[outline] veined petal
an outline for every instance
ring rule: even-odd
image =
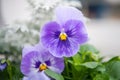
[[[49,69],[57,73],[61,73],[64,69],[64,59],[63,58],[59,58],[55,57],[50,59],[51,62],[51,66],[48,66]]]
[[[50,45],[53,41],[58,39],[59,38],[60,30],[60,25],[56,22],[51,22],[47,23],[47,24],[43,26],[40,36],[41,41],[42,45],[46,48],[48,48],[49,45],[50,47]]]
[[[81,11],[73,7],[69,7],[65,6],[64,7],[60,6],[55,9],[55,14],[58,22],[63,25],[67,22],[66,21],[73,19],[75,20],[79,20],[83,22],[84,22],[84,17]]]
[[[35,65],[33,65],[37,62],[40,55],[39,56],[38,52],[33,51],[35,52],[30,52],[30,53],[24,56],[21,62],[21,71],[24,75],[28,75],[32,72],[36,72],[37,68],[35,71],[34,67],[35,69]],[[33,71],[33,69],[34,69],[34,70]]]
[[[32,73],[28,76],[23,78],[23,80],[50,80],[50,78],[43,72],[39,73]]]
[[[82,21],[76,20],[71,20],[67,21],[63,27],[64,28],[67,35],[68,35],[68,40],[69,38],[74,40],[75,41],[79,44],[81,44],[85,43],[88,39],[88,35],[87,30],[84,24],[85,23],[80,22]],[[69,41],[71,41],[70,39]]]
[[[57,57],[64,57],[62,56],[70,57],[77,53],[77,52],[79,49],[79,45],[84,43],[88,40],[88,36],[87,31],[84,25],[85,24],[78,20],[69,20],[62,26],[64,27],[62,27],[67,35],[67,40],[63,41],[59,39],[59,35],[58,38],[54,38],[52,37],[48,38],[49,40],[51,39],[53,39],[49,42],[46,41],[46,44],[43,45],[49,44],[47,46],[47,48],[50,52],[51,54]],[[46,38],[47,40],[47,36]]]
[[[32,46],[25,46],[22,51],[22,57],[23,57],[29,53],[29,52],[34,51],[35,51],[35,48]]]
[[[29,53],[34,51],[38,51],[39,53],[41,46],[39,42],[38,45],[37,43],[34,47],[32,46],[25,46],[22,51],[22,57],[23,57]]]
[[[75,39],[71,40],[73,39],[70,40],[66,39],[68,40],[64,41],[59,40],[53,41],[54,42],[50,44],[49,48],[48,48],[52,55],[57,56],[55,57],[60,57],[60,58],[65,56],[66,57],[70,57],[77,53],[77,52],[79,49],[78,43],[75,41],[73,40]]]

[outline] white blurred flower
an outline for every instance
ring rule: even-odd
[[[31,33],[34,35],[38,35],[39,37],[39,32],[35,30],[31,30]]]
[[[80,2],[81,1],[73,0],[36,0],[31,2],[34,2],[35,6],[36,11],[37,10],[41,8],[47,11],[51,9],[56,7],[57,6],[62,5],[69,6],[80,7],[81,9],[82,6]]]
[[[27,26],[23,25],[20,27],[21,32],[29,32],[29,30]]]
[[[5,27],[8,29],[13,31],[11,32],[15,32],[19,30],[18,29],[20,28],[20,25],[16,24],[18,25],[12,24],[8,26]]]
[[[41,8],[45,9],[46,10],[50,10],[50,8],[52,8],[62,0],[35,0],[36,9]]]

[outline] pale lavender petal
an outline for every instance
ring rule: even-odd
[[[31,70],[32,65],[33,65],[33,60],[35,65],[35,63],[37,60],[37,56],[39,56],[38,52],[34,51],[32,52],[31,52],[28,54],[24,56],[21,62],[21,72],[25,75],[29,75],[29,73],[33,72],[35,72]],[[34,67],[36,66],[33,66],[33,68]]]
[[[49,69],[57,73],[61,73],[64,69],[64,59],[62,58],[54,58],[50,59],[51,62],[51,66],[49,66]]]
[[[73,19],[75,20],[79,20],[83,22],[84,22],[84,17],[81,11],[73,7],[69,7],[65,6],[64,7],[60,6],[61,7],[57,7],[55,10],[56,18],[57,16],[57,21],[62,25],[63,25],[67,22],[66,21]]]
[[[50,22],[45,25],[43,27],[41,31],[40,38],[42,45],[46,48],[48,48],[53,41],[59,38],[60,30],[60,25],[58,23],[54,22]]]
[[[25,76],[25,78],[24,76],[22,80],[29,80],[29,78]]]
[[[23,50],[22,51],[22,57],[23,57],[29,53],[33,51],[38,51],[39,52],[41,48],[42,48],[41,43],[39,43],[34,46],[29,46],[31,45],[27,46],[24,46]]]
[[[23,50],[22,51],[22,57],[23,57],[31,51],[33,51],[35,49],[31,46],[24,46]]]
[[[67,21],[63,27],[64,28],[67,35],[68,35],[68,39],[70,42],[71,40],[71,39],[77,42],[79,43],[77,44],[82,44],[86,42],[88,39],[88,34],[85,26],[84,23],[80,22],[82,21],[76,20],[71,20]],[[70,40],[69,39],[70,37]]]
[[[32,73],[28,76],[23,78],[23,80],[50,80],[50,78],[43,72],[39,73],[41,72],[37,73]]]
[[[40,51],[40,53],[41,57],[44,62],[49,60],[52,56],[48,51],[49,50],[44,49]]]

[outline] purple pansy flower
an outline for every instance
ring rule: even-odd
[[[0,62],[0,71],[2,71],[7,67],[7,63],[5,62]],[[1,61],[2,61],[2,60],[1,59]]]
[[[64,67],[64,62],[63,58],[57,58],[53,56],[45,49],[41,48],[41,47],[38,43],[37,45],[33,47],[34,46],[28,46],[23,49],[22,54],[21,68],[21,72],[26,76],[22,79],[25,80],[50,80],[50,78],[43,72],[47,69],[49,69],[56,72],[57,73],[61,73],[63,71]]]
[[[44,45],[44,47],[48,49],[52,55],[57,57],[61,57],[65,56],[66,57],[70,57],[74,55],[78,52],[79,48],[79,44],[80,45],[84,43],[88,40],[88,36],[87,31],[85,27],[84,21],[84,17],[82,13],[80,11],[73,7],[57,7],[55,11],[56,17],[57,18],[56,21],[49,22],[43,26],[43,28],[41,30],[40,37],[42,45]]]

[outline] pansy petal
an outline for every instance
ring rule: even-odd
[[[51,61],[51,66],[49,66],[49,69],[57,73],[61,73],[64,69],[64,59],[62,58],[54,58],[50,59]]]
[[[77,42],[75,40],[74,42],[74,38],[73,40],[72,38],[70,42],[67,38],[67,41],[62,41],[58,39],[59,40],[57,40],[52,43],[51,44],[49,48],[48,48],[52,55],[57,56],[55,57],[60,57],[60,58],[65,56],[66,57],[70,57],[77,53],[77,52],[79,49],[79,47],[77,46],[79,46]]]
[[[39,43],[34,46],[27,45],[25,46],[24,47],[22,51],[22,57],[23,57],[27,54],[34,51],[38,51],[39,52],[41,48],[42,48],[41,43]]]
[[[84,17],[82,13],[80,13],[82,12],[77,9],[73,7],[69,7],[65,6],[64,7],[60,6],[55,9],[55,14],[57,18],[57,20],[60,24],[64,25],[66,21],[73,19],[83,21],[84,23]]]
[[[43,63],[45,61],[49,61],[50,58],[54,58],[54,56],[52,56],[52,55],[47,49],[43,47],[43,44],[42,46],[40,42],[39,45],[36,45],[35,48],[39,50],[39,55],[41,56]]]
[[[32,65],[35,64],[35,61],[36,63],[39,55],[38,52],[32,51],[34,52],[31,52],[23,57],[22,61],[21,62],[21,72],[25,75],[30,75],[28,74],[32,72],[30,71],[35,72],[37,71],[34,69],[35,66]],[[33,67],[34,68],[32,68],[32,67]]]
[[[43,26],[40,36],[41,41],[42,45],[46,48],[48,48],[49,44],[53,43],[51,42],[59,38],[60,30],[60,25],[58,23],[54,22],[51,22],[47,23],[47,24]]]
[[[32,46],[24,46],[24,47],[22,51],[22,57],[23,57],[29,53],[29,52],[34,51],[35,51],[34,47]]]
[[[29,78],[27,77],[23,77],[23,79],[21,80],[29,80]]]
[[[40,54],[41,56],[43,61],[49,61],[49,60],[52,56],[50,52],[45,50],[45,49],[41,51],[40,50]],[[54,58],[54,57],[53,56],[53,58]]]
[[[88,40],[88,35],[87,30],[84,24],[85,23],[80,22],[82,21],[76,20],[71,20],[67,21],[63,27],[64,28],[66,33],[68,36],[68,38],[73,38],[73,41],[74,39],[77,43],[78,41],[78,44],[82,44]]]
[[[58,45],[59,39],[55,39],[57,40],[54,40],[49,44],[48,49],[52,55],[56,57],[61,57],[59,58],[63,57],[63,53],[60,53],[59,55],[58,48],[59,48]]]
[[[24,77],[23,80],[49,80],[51,79],[47,76],[46,75],[44,72],[39,73],[41,72],[37,73],[31,73],[28,77]]]

